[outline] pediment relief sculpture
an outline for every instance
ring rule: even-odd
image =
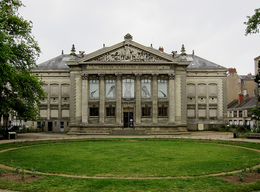
[[[103,55],[97,57],[89,61],[94,62],[92,61],[101,62],[113,62],[117,61],[118,62],[122,61],[141,62],[156,62],[160,61],[167,62],[167,60],[163,58],[157,56],[153,54],[134,47],[129,45],[125,45],[125,46],[107,53]]]

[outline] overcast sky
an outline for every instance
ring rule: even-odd
[[[255,74],[254,67],[254,58],[260,55],[259,34],[245,36],[245,30],[246,26],[242,23],[247,20],[245,16],[254,14],[254,9],[259,8],[260,0],[159,0],[49,0],[22,0],[26,7],[20,9],[19,12],[24,19],[33,21],[33,34],[38,42],[42,52],[37,64],[48,60],[61,54],[62,49],[66,53],[70,53],[72,44],[75,44],[76,51],[85,51],[87,54],[103,47],[103,43],[107,46],[111,46],[124,40],[124,35],[128,33],[132,35],[135,42],[148,46],[152,44],[154,48],[164,47],[165,52],[170,53],[175,49],[180,53],[181,45],[184,43],[187,53],[192,53],[193,49],[196,55],[203,58],[228,68],[235,67],[240,75],[245,75],[249,73]]]

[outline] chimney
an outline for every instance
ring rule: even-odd
[[[161,52],[164,52],[164,48],[160,46],[159,49]]]
[[[244,99],[244,95],[243,94],[239,94],[238,97],[238,103],[240,104]]]
[[[237,73],[236,68],[229,68],[228,72],[231,73]]]
[[[252,76],[252,73],[249,73],[248,76]]]

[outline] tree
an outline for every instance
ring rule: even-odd
[[[13,111],[16,111],[18,117],[26,120],[37,120],[39,117],[39,107],[40,101],[44,98],[45,94],[44,90],[42,88],[43,82],[37,74],[32,74],[32,68],[36,66],[36,60],[40,53],[40,49],[37,42],[36,42],[31,34],[32,28],[32,22],[25,20],[19,15],[18,10],[20,7],[24,6],[20,0],[0,0],[0,77],[0,115],[7,115]]]
[[[256,108],[254,108],[249,111],[249,113],[252,117],[251,116],[251,120],[256,120],[257,126],[257,131],[259,128],[260,114],[260,107]]]
[[[259,33],[260,21],[260,8],[256,9],[255,10],[255,14],[251,16],[247,16],[248,21],[247,21],[243,23],[247,25],[247,26],[245,35]]]

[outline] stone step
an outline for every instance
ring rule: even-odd
[[[112,135],[146,135],[144,130],[138,130],[131,128],[126,128],[124,129],[118,130],[114,130],[109,134]]]

